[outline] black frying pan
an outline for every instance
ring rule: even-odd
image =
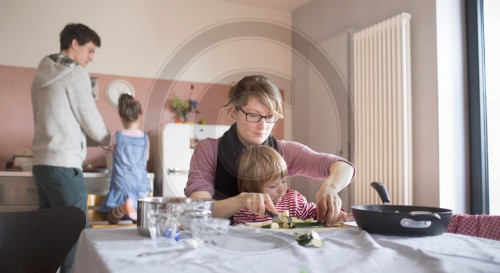
[[[398,205],[389,205],[390,201],[387,191],[384,185],[378,182],[373,182],[371,185],[377,192],[385,205],[374,205],[352,206],[352,212],[358,226],[370,233],[387,235],[410,236],[425,236],[438,235],[442,234],[450,222],[452,214],[452,210],[440,208],[418,206]]]

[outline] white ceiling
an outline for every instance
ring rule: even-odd
[[[223,0],[225,1],[243,4],[246,5],[262,7],[283,10],[288,11],[292,11],[313,0]]]

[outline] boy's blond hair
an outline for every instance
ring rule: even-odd
[[[287,166],[285,161],[277,151],[271,147],[263,145],[256,145],[247,148],[245,152],[241,156],[237,167],[238,173],[238,188],[240,192],[261,192],[265,183],[272,180],[285,179],[287,175]]]

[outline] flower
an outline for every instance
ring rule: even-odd
[[[180,119],[185,122],[187,121],[187,117],[188,113],[192,112],[193,113],[201,113],[198,109],[198,102],[194,100],[189,99],[187,100],[183,100],[176,96],[171,99],[170,104],[171,108],[177,113],[179,119]]]

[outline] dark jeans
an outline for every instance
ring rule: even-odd
[[[38,191],[39,203],[39,208],[49,208],[65,206],[74,206],[79,208],[83,211],[87,217],[87,188],[83,179],[83,174],[80,169],[39,165],[33,167],[33,176],[37,186]],[[76,243],[71,249],[61,265],[60,272],[63,273],[70,273],[76,250]],[[87,219],[86,228],[88,228],[88,217]]]

